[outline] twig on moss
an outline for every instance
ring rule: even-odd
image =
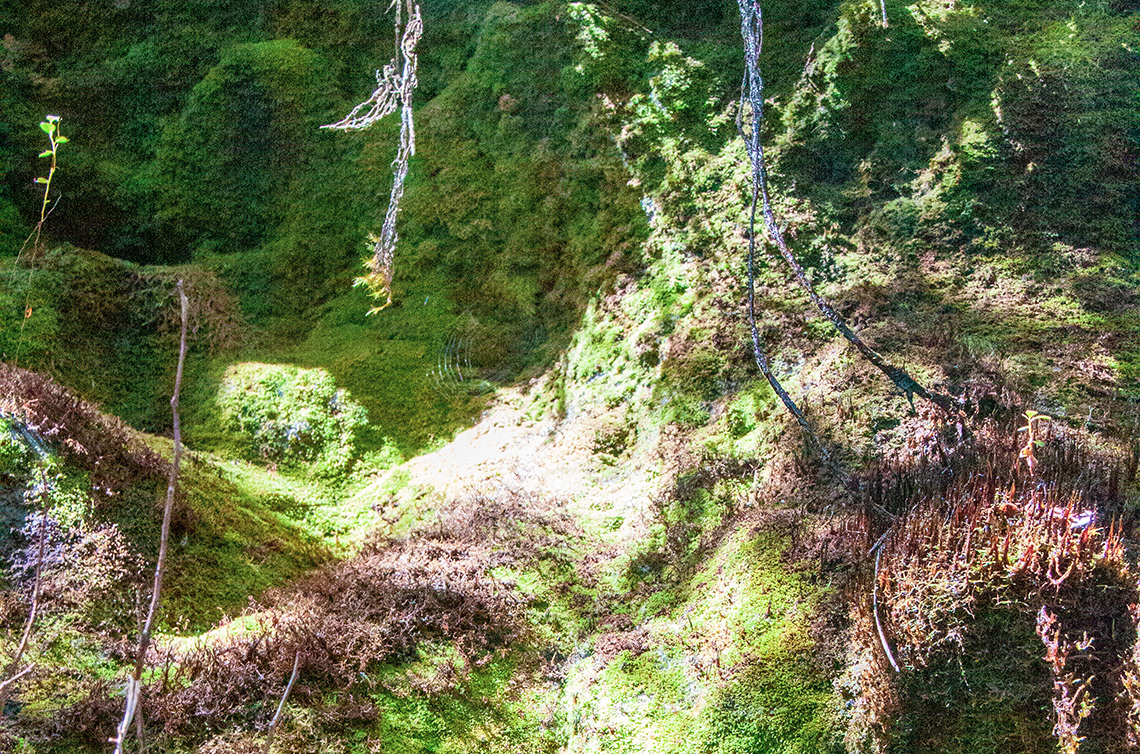
[[[882,551],[882,545],[885,541],[887,535],[884,535],[875,546],[876,554],[872,599],[872,603],[874,620],[879,639],[886,656],[890,664],[896,673],[901,671],[894,657],[887,640],[879,617],[877,596],[878,592],[879,571]]]
[[[182,280],[178,280],[177,288],[181,310],[180,343],[174,390],[170,403],[173,416],[174,459],[170,467],[160,539],[160,544],[149,609],[140,636],[134,671],[127,683],[125,712],[115,737],[110,741],[116,744],[115,754],[121,754],[127,734],[141,695],[141,678],[160,602],[174,498],[177,486],[182,452],[180,428],[179,397],[187,346],[187,324],[189,307]]]
[[[0,682],[0,691],[6,691],[7,688],[18,680],[32,671],[35,666],[30,664],[24,668],[24,669],[2,682]],[[6,699],[0,699],[0,706],[1,706]]]
[[[749,222],[749,240],[747,266],[748,282],[748,312],[753,354],[758,368],[788,411],[795,417],[813,446],[826,459],[828,454],[809,421],[772,372],[767,356],[761,346],[756,322],[755,299],[755,228],[758,205],[758,194],[763,190],[762,173],[757,171],[756,153],[762,156],[762,147],[759,141],[759,127],[754,127],[751,138],[745,137],[746,146],[753,165],[753,188]],[[742,34],[747,45],[750,32],[751,16],[745,6],[751,0],[739,0],[742,20]],[[749,63],[743,86],[744,93],[752,89],[750,79],[759,77],[757,68]],[[743,94],[741,108],[738,114],[738,128],[744,138],[739,115],[743,112]],[[767,207],[766,192],[764,200]],[[756,5],[757,14],[760,8]]]
[[[280,720],[284,707],[298,676],[299,672],[300,651],[296,651],[291,676],[283,693],[275,713],[268,727],[265,748],[264,750],[265,754],[270,754],[270,750],[274,734]]]

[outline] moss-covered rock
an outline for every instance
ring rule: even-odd
[[[355,458],[356,433],[368,422],[365,410],[351,399],[347,391],[337,388],[331,376],[324,369],[303,369],[295,366],[242,363],[229,368],[223,378],[217,400],[223,424],[247,439],[250,456],[288,464],[314,462],[314,470],[324,473],[342,473]]]

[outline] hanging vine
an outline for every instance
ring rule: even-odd
[[[949,395],[930,392],[905,370],[889,362],[862,340],[831,305],[817,293],[802,267],[789,248],[774,215],[767,186],[767,172],[763,146],[760,135],[763,127],[763,82],[759,68],[759,58],[763,41],[763,20],[759,0],[738,0],[746,66],[737,123],[752,165],[752,183],[753,193],[751,222],[754,229],[758,194],[762,204],[763,218],[768,235],[791,270],[797,281],[815,305],[841,334],[857,349],[862,356],[891,380],[904,394],[912,404],[915,395],[932,402],[944,411],[952,412],[957,409],[956,401]],[[755,241],[750,239],[749,273],[750,277],[750,316],[752,320],[754,347],[759,365],[760,359],[755,332],[754,308],[752,304],[752,249]],[[808,429],[803,416],[777,388],[789,411]],[[750,133],[744,132],[743,119],[746,105],[750,111],[749,121]],[[774,380],[765,372],[770,384]]]
[[[376,299],[386,298],[385,303],[370,310],[368,314],[375,314],[392,304],[392,284],[394,272],[394,255],[398,237],[396,224],[410,158],[415,154],[415,134],[412,105],[414,92],[417,87],[417,46],[424,30],[420,6],[406,0],[407,23],[403,21],[401,0],[394,0],[390,9],[395,8],[395,33],[397,44],[397,56],[381,70],[376,71],[377,87],[369,98],[357,106],[342,120],[321,128],[346,131],[365,129],[400,108],[401,120],[399,149],[392,163],[393,183],[383,225],[379,235],[369,233],[368,240],[372,255],[364,262],[367,272],[355,280],[356,284],[367,288]]]

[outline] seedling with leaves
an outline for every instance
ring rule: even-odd
[[[1025,459],[1027,465],[1031,474],[1034,474],[1037,461],[1035,453],[1035,449],[1044,445],[1043,441],[1035,437],[1035,422],[1052,420],[1050,416],[1029,409],[1023,413],[1027,423],[1017,431],[1026,433],[1026,444],[1020,449],[1019,459]]]
[[[68,142],[68,138],[59,133],[60,116],[50,114],[39,124],[41,129],[48,136],[50,147],[39,154],[39,158],[50,158],[50,165],[47,176],[39,176],[35,178],[35,183],[44,185],[44,191],[41,207],[40,217],[32,232],[25,241],[17,255],[17,260],[31,241],[33,258],[40,249],[42,228],[54,205],[50,209],[51,184],[56,172],[59,146]],[[28,288],[23,319],[21,325],[14,364],[18,366],[26,324],[32,313],[31,299],[32,291],[32,279],[34,275],[34,264],[30,264],[29,269]]]
[[[68,138],[59,133],[58,125],[61,120],[60,116],[48,114],[39,127],[47,134],[51,147],[37,155],[41,158],[50,157],[51,162],[47,177],[37,177],[34,182],[44,185],[44,194],[41,206],[41,215],[36,227],[36,238],[38,243],[40,231],[49,213],[50,191],[51,183],[57,169],[58,146],[68,142]]]

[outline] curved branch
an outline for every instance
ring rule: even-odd
[[[740,110],[737,115],[737,126],[744,141],[752,166],[752,180],[754,188],[753,207],[756,200],[755,193],[758,188],[763,208],[763,215],[767,232],[800,285],[815,305],[833,325],[860,353],[865,359],[882,372],[901,390],[912,404],[914,395],[924,398],[947,412],[957,409],[956,401],[948,395],[930,392],[902,368],[890,363],[861,339],[825,299],[818,295],[803,268],[790,250],[778,225],[772,208],[767,185],[767,172],[763,146],[760,136],[763,126],[763,82],[759,68],[759,57],[763,41],[762,11],[758,0],[738,0],[745,51],[746,73],[743,81]],[[750,134],[745,134],[742,121],[746,103],[751,109]]]

